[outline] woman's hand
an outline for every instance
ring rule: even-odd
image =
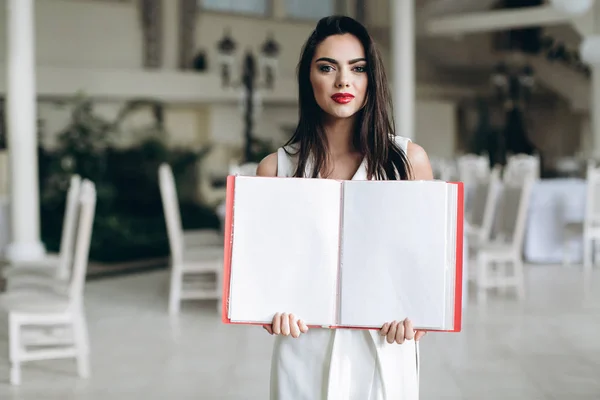
[[[385,323],[380,331],[380,336],[386,336],[387,343],[391,344],[395,342],[399,344],[403,343],[405,339],[410,340],[415,339],[413,340],[417,341],[426,334],[426,331],[414,331],[412,323],[408,318],[403,321],[393,321],[390,323]]]
[[[264,327],[272,336],[273,334],[277,335],[281,334],[285,336],[289,336],[290,335],[295,338],[299,337],[301,333],[305,333],[308,332],[308,328],[302,320],[297,318],[294,314],[282,313],[276,313],[274,317],[271,325],[265,325]]]

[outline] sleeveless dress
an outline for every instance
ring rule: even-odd
[[[327,329],[312,328],[307,333],[295,338],[278,335],[275,340],[271,368],[271,400],[417,400],[419,396],[419,365],[418,344],[413,340],[405,340],[403,344],[388,344],[384,338],[380,336],[377,330]],[[297,161],[280,147],[278,151],[278,176],[284,177],[293,175]],[[362,162],[352,180],[367,180],[366,164]],[[396,141],[406,154],[409,139],[396,136]],[[307,165],[307,170],[312,166]]]

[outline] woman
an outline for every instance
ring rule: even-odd
[[[258,176],[293,176],[344,180],[387,179],[433,180],[430,163],[424,150],[407,139],[395,136],[388,85],[379,52],[365,28],[350,17],[328,17],[321,20],[303,48],[298,70],[300,118],[295,132],[287,145],[262,160],[257,169]],[[271,334],[278,335],[274,348],[271,377],[271,398],[288,400],[351,399],[363,400],[376,399],[418,399],[418,349],[415,343],[426,332],[415,332],[409,320],[388,322],[380,330],[322,329],[308,329],[304,322],[292,314],[276,314],[271,325],[264,328]]]

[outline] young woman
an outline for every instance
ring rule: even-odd
[[[298,68],[299,99],[300,107],[298,126],[289,143],[260,162],[257,172],[259,176],[306,177],[345,180],[395,180],[400,179],[433,180],[429,158],[423,149],[409,140],[395,135],[388,84],[379,52],[367,31],[360,23],[348,17],[328,17],[319,21],[303,48]],[[418,349],[416,343],[426,332],[415,332],[409,319],[383,324],[381,330],[313,329],[309,332],[304,322],[292,313],[275,314],[271,325],[264,328],[271,334],[278,335],[273,352],[271,379],[271,398],[286,400],[354,399],[359,400],[418,399]]]

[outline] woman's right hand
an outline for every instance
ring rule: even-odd
[[[299,337],[301,333],[305,333],[308,332],[308,327],[302,320],[297,318],[294,314],[282,313],[276,313],[272,321],[272,325],[265,325],[264,327],[272,336],[273,334],[277,335],[281,334],[285,336],[289,336],[290,335],[295,338]]]

